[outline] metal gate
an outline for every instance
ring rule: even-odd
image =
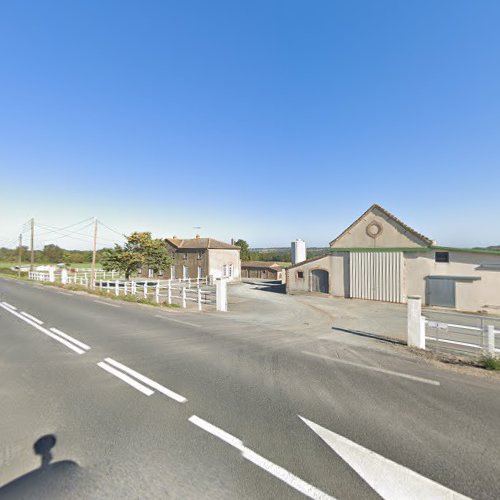
[[[392,302],[403,302],[403,294],[402,277],[404,261],[402,252],[376,251],[374,252],[350,252],[350,259],[349,263],[350,271],[350,297],[372,300]]]
[[[456,306],[456,281],[444,276],[442,277],[428,277],[426,281],[426,299],[427,305],[455,308]]]
[[[316,269],[311,271],[311,291],[325,293],[329,293],[329,273],[324,270],[320,270]]]

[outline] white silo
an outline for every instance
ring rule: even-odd
[[[297,239],[291,243],[291,251],[292,265],[299,263],[306,260],[306,242],[301,239]]]

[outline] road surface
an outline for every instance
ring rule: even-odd
[[[469,375],[440,368],[398,350],[384,347],[370,339],[356,338],[328,329],[305,333],[244,322],[236,313],[189,313],[130,304],[2,278],[0,282],[0,391],[0,498],[276,498],[336,498],[340,499],[403,498],[500,498],[500,379]]]

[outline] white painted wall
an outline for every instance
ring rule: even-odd
[[[228,281],[238,281],[241,277],[241,268],[240,251],[231,249],[208,249],[208,275],[212,275],[215,279],[223,277],[223,265],[229,266],[231,263],[233,266],[233,277]]]

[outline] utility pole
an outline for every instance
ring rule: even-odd
[[[91,268],[91,288],[95,288],[95,281],[96,273],[95,269],[96,261],[97,239],[97,233],[98,223],[97,218],[94,218],[94,226],[93,247],[92,261]]]
[[[32,218],[31,221],[31,242],[30,246],[31,252],[30,271],[33,272],[34,270],[34,218]]]
[[[21,275],[21,271],[22,255],[22,232],[19,236],[19,240],[18,257],[18,276],[20,279]]]

